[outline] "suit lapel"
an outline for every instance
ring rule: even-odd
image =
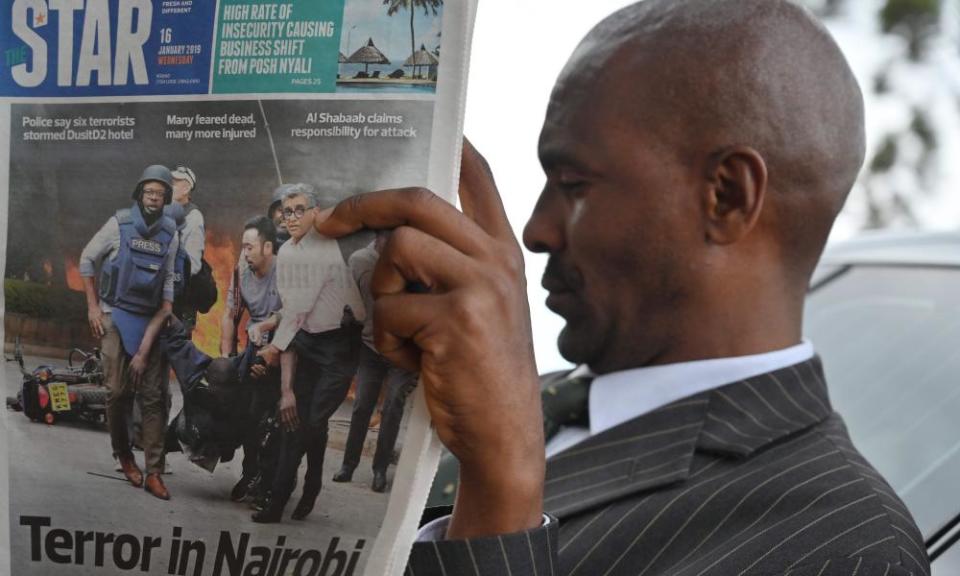
[[[827,418],[832,412],[829,401],[819,356],[808,361],[719,388],[711,392],[710,405],[698,444],[701,451],[733,457],[746,457],[772,443],[801,431]]]
[[[653,490],[688,479],[694,454],[698,451],[729,458],[743,458],[768,445],[820,422],[831,413],[819,358],[679,400],[608,430],[552,457],[547,463],[544,504],[547,512],[562,518],[634,493]]]
[[[552,457],[547,463],[544,504],[547,511],[561,517],[631,493],[651,489],[686,478],[708,404],[708,396],[701,394],[671,404],[594,436],[575,446]]]

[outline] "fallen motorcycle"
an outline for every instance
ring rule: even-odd
[[[31,371],[25,367],[20,340],[16,338],[14,359],[19,365],[23,379],[21,388],[16,397],[7,397],[7,407],[24,413],[30,420],[51,425],[60,420],[78,419],[99,424],[106,423],[107,388],[104,384],[104,378],[99,348],[89,352],[76,348],[70,351],[67,357],[67,367],[61,368],[45,365],[38,366]]]

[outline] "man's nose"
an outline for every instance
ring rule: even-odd
[[[541,193],[533,212],[523,230],[523,242],[527,249],[536,253],[552,253],[562,250],[565,244],[564,235],[564,212],[562,204],[546,187]]]

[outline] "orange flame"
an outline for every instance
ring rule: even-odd
[[[234,269],[238,261],[239,253],[232,240],[226,237],[217,238],[211,233],[207,233],[204,254],[204,258],[212,268],[218,291],[218,298],[216,303],[206,314],[198,315],[196,328],[193,333],[192,340],[197,347],[208,355],[215,357],[220,357],[220,341],[221,333],[220,322],[226,308],[227,296]],[[246,342],[245,331],[241,330],[244,325],[242,321],[238,333],[238,348],[242,349]]]
[[[203,352],[214,357],[220,356],[220,338],[221,334],[220,321],[226,306],[227,294],[239,255],[233,243],[228,239],[217,239],[211,234],[207,234],[204,258],[211,266],[218,289],[218,300],[207,314],[198,315],[197,324],[192,337],[193,341]],[[82,292],[84,288],[76,259],[67,257],[65,261],[65,273],[67,286],[72,290]],[[247,342],[242,320],[238,332],[238,348],[242,350]],[[44,270],[48,267],[44,262]]]
[[[65,258],[65,270],[66,282],[69,289],[82,292],[84,289],[82,279],[79,273],[78,265],[76,260],[71,258]]]

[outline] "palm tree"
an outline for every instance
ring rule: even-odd
[[[415,9],[419,7],[423,8],[425,14],[432,13],[435,17],[438,13],[438,8],[443,5],[443,0],[383,0],[383,4],[389,7],[387,11],[388,16],[392,16],[402,9],[407,9],[410,14],[411,58],[416,54],[414,24]]]

